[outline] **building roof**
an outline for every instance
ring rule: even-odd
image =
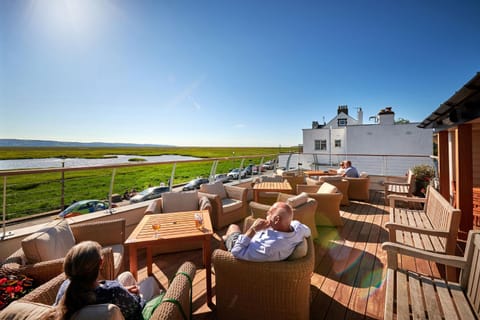
[[[442,104],[429,116],[422,121],[418,126],[420,128],[435,128],[441,130],[467,122],[480,117],[480,72],[476,72],[478,73],[450,98]]]

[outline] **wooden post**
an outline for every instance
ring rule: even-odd
[[[449,131],[445,130],[438,133],[437,137],[438,149],[438,168],[439,178],[440,192],[445,199],[449,201],[450,195],[450,190],[449,192],[450,187],[449,180],[450,182],[449,171],[449,166],[448,143],[448,132]]]
[[[457,179],[456,186],[456,201],[457,207],[462,211],[461,218],[459,237],[466,240],[467,235],[469,230],[473,229],[473,171],[472,148],[472,126],[469,124],[461,124],[456,129],[456,151],[455,149],[456,175]]]

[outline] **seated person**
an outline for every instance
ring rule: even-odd
[[[76,245],[70,249],[65,258],[64,269],[67,279],[62,284],[57,294],[56,300],[54,305],[58,307],[58,314],[60,319],[70,319],[73,314],[85,306],[92,304],[112,303],[119,307],[125,319],[143,319],[142,314],[142,309],[146,302],[160,293],[159,285],[153,277],[149,277],[137,285],[133,275],[129,272],[125,272],[119,275],[118,280],[107,280],[99,281],[97,280],[102,263],[101,247],[97,242],[91,241],[84,241]]]
[[[293,215],[293,211],[289,204],[281,202],[277,202],[268,210],[266,219],[257,218],[245,234],[241,234],[239,226],[234,224],[230,225],[225,236],[225,246],[236,258],[244,260],[255,261],[280,261],[289,257],[292,253],[297,245],[302,242],[305,237],[309,237],[311,233],[309,227],[296,220],[292,221]]]
[[[347,177],[359,178],[359,174],[356,168],[352,166],[351,161],[347,160],[342,163],[344,163],[345,171],[342,176]]]
[[[341,175],[345,173],[345,168],[344,161],[341,161],[339,165],[341,166],[336,170],[337,172],[337,174]]]

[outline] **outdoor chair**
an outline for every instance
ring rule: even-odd
[[[278,193],[276,202],[286,202],[292,206],[294,215],[293,219],[297,220],[306,225],[311,229],[312,238],[317,240],[318,236],[315,220],[315,212],[317,205],[317,201],[314,199],[309,197],[307,193],[302,193],[298,195],[293,195],[281,193]],[[271,205],[259,203],[253,201],[249,204],[251,215],[245,218],[244,222],[244,226],[249,225],[258,218],[265,218],[269,209],[270,209]]]
[[[355,178],[349,177],[345,177],[345,179],[349,181],[348,190],[348,196],[350,200],[357,200],[361,201],[368,202],[370,197],[369,193],[370,179],[367,175],[363,177]]]
[[[113,279],[123,270],[124,256],[124,249],[123,244],[125,240],[125,219],[119,219],[104,221],[99,221],[69,225],[66,219],[61,219],[53,222],[22,240],[22,247],[8,257],[2,266],[3,270],[10,273],[24,274],[34,279],[37,284],[42,284],[53,278],[63,272],[63,266],[64,258],[69,250],[77,243],[88,240],[97,241],[103,248],[104,262],[101,274],[104,279]]]
[[[61,274],[40,286],[17,301],[13,302],[0,312],[0,320],[17,319],[47,319],[47,317],[54,309],[53,304],[55,301],[56,295],[61,285],[66,278],[65,273]],[[165,319],[172,320],[184,320],[183,312],[187,318],[190,316],[191,300],[191,283],[195,276],[196,268],[194,264],[190,262],[184,262],[179,268],[175,276],[166,291],[161,304],[155,309],[150,319],[153,320]],[[94,320],[98,319],[107,320],[125,320],[119,307],[114,304],[108,304],[97,304],[86,306],[76,313],[71,319],[78,320]]]
[[[274,320],[281,319],[309,319],[310,313],[310,282],[314,267],[314,250],[312,238],[308,237],[302,244],[298,245],[294,252],[287,260],[276,262],[253,262],[237,259],[229,252],[221,249],[216,249],[211,256],[215,274],[216,306],[218,319],[270,319]]]
[[[385,204],[388,205],[389,203],[388,195],[394,194],[411,197],[415,189],[415,180],[416,182],[415,174],[409,169],[407,177],[401,178],[394,181],[388,177],[384,183],[384,190]]]
[[[317,205],[315,213],[315,224],[318,226],[343,226],[343,221],[340,215],[340,204],[343,197],[342,193],[332,184],[325,182],[319,186],[315,185],[297,185],[297,193],[299,194],[303,192],[307,193],[309,197],[314,199],[317,201]]]
[[[350,204],[348,192],[349,190],[349,181],[341,176],[339,175],[335,175],[333,176],[320,176],[317,181],[317,179],[309,178],[311,177],[306,177],[306,184],[309,185],[315,185],[320,186],[325,182],[327,182],[336,187],[342,194],[341,205],[349,206]]]
[[[216,182],[211,184],[203,184],[200,188],[200,193],[208,198],[212,204],[212,212],[211,216],[214,229],[218,230],[232,223],[242,220],[247,214],[247,189],[242,187],[226,185],[220,182]]]

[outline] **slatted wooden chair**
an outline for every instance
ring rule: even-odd
[[[464,256],[445,255],[428,252],[403,245],[389,242],[384,243],[382,247],[388,253],[388,262],[384,319],[480,319],[480,231],[470,231]],[[397,259],[399,254],[427,260],[461,269],[459,282],[449,282],[443,279],[433,277],[406,270],[399,269]]]
[[[415,176],[412,170],[409,170],[406,179],[403,181],[390,181],[387,177],[387,179],[384,183],[385,204],[388,205],[389,201],[388,199],[388,195],[393,194],[407,196],[411,197],[415,189]]]

